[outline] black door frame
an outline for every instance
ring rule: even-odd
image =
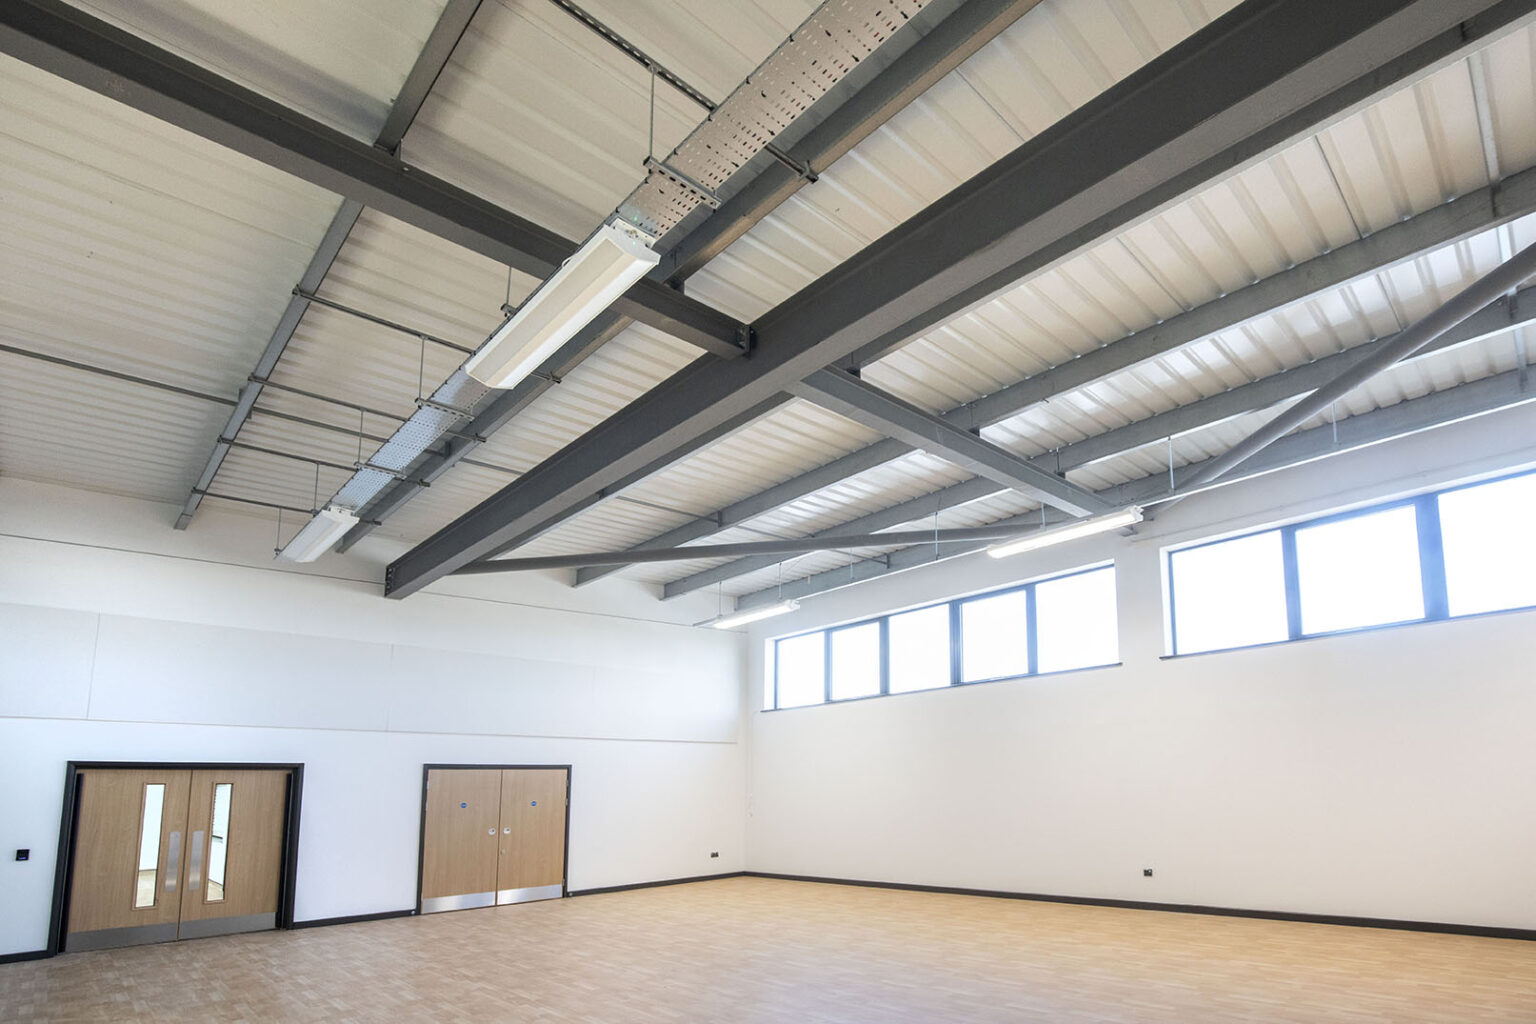
[[[561,888],[561,899],[569,896],[569,869],[572,771],[572,764],[490,764],[424,763],[422,777],[415,914],[420,915],[423,907],[422,892],[424,865],[425,831],[429,775],[432,770],[564,770],[566,777],[564,820],[564,835]]]
[[[287,763],[136,761],[70,761],[66,765],[60,831],[46,956],[62,953],[70,897],[81,790],[81,770],[268,770],[289,772],[285,809],[277,929],[294,928],[294,915],[304,763]]]

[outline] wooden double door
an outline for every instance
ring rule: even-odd
[[[76,778],[77,801],[64,950],[75,951],[276,928],[291,772],[279,769],[83,768]]]
[[[428,913],[557,898],[564,896],[569,782],[569,767],[474,767],[430,766],[426,768],[419,911]]]

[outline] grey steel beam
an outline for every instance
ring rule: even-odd
[[[1110,511],[1095,495],[1016,455],[868,383],[843,370],[828,367],[789,387],[791,393],[897,440],[941,458],[972,473],[1018,491],[1038,501],[1079,516]]]
[[[386,595],[401,598],[468,563],[484,558],[534,525],[557,520],[604,488],[646,466],[665,464],[691,440],[827,365],[844,360],[903,325],[932,323],[953,314],[957,298],[970,303],[1011,283],[1015,272],[1049,262],[1121,227],[1172,197],[1260,153],[1337,110],[1466,45],[1466,40],[1529,12],[1532,0],[1360,0],[1343,6],[1318,0],[1249,0],[1047,130],[777,307],[752,325],[758,342],[752,359],[694,363],[392,563],[386,571]]]
[[[868,364],[1002,291],[1029,274],[1044,269],[1089,242],[1110,233],[1114,226],[1150,214],[1219,174],[1236,170],[1281,144],[1362,104],[1386,87],[1475,49],[1481,42],[1525,20],[1536,6],[1524,0],[1448,5],[1440,11],[1456,24],[1383,61],[1379,66],[1325,93],[1294,104],[1280,96],[1254,97],[1258,104],[1268,104],[1273,115],[1267,127],[1205,161],[1198,161],[1164,178],[1149,162],[1146,190],[1114,212],[1113,219],[1097,221],[995,271],[990,277],[954,292],[916,316],[892,327],[840,361],[852,370]],[[1305,31],[1300,22],[1309,18],[1317,26],[1334,16],[1324,2],[1292,22],[1290,13],[1273,20],[1278,32]],[[1407,27],[1401,18],[1383,18],[1382,28],[1389,33]],[[1230,12],[1198,35],[1218,30],[1218,26],[1235,20],[1237,12]],[[1272,64],[1278,54],[1256,50],[1250,55]],[[1175,156],[1166,150],[1148,158],[1154,164]],[[1313,67],[1322,74],[1333,60],[1321,57]],[[1358,0],[1352,0],[1351,7],[1361,6],[1360,15],[1370,17]],[[1242,8],[1256,7],[1259,0],[1248,0]],[[1113,147],[1117,142],[1106,138],[1104,145]],[[1143,77],[1147,68],[1131,78]]]
[[[1394,334],[1321,359],[1077,442],[1030,461],[1044,470],[1047,466],[1065,471],[1252,411],[1262,410],[1317,389],[1393,343],[1400,335]],[[823,532],[876,531],[914,522],[941,509],[949,509],[1002,494],[1008,489],[989,480],[974,478],[831,528]],[[1420,356],[1519,327],[1536,325],[1536,288],[1528,288],[1497,301],[1419,351]],[[728,562],[665,584],[664,597],[672,598],[773,565],[776,560],[758,558]],[[1064,517],[1049,518],[1053,524]],[[1040,518],[1031,513],[1031,522]]]
[[[849,454],[725,507],[710,517],[694,520],[659,535],[645,543],[645,547],[678,546],[739,525],[825,487],[898,458],[912,450],[907,444],[887,439]],[[623,567],[616,565],[579,570],[575,583],[579,586],[601,578]]]
[[[381,148],[364,143],[58,0],[10,0],[0,6],[0,50],[59,76],[537,278],[546,278],[576,249],[578,244],[402,161]],[[739,356],[746,350],[746,328],[735,319],[652,279],[642,280],[616,302],[613,309],[721,356]]]
[[[825,169],[1037,4],[1040,0],[964,0],[930,31],[869,80],[788,151],[792,161],[814,170]],[[675,243],[651,276],[676,287],[810,180],[777,163],[766,165],[751,181]],[[547,378],[564,376],[608,339],[630,324],[630,319],[609,312],[580,333],[541,366],[537,372]],[[529,405],[551,385],[549,381],[529,380],[488,403],[463,432],[488,437]],[[386,520],[419,493],[415,487],[396,486],[386,490],[364,511],[374,520]],[[451,443],[444,452],[426,454],[414,471],[426,479],[436,479],[474,445]],[[365,522],[348,533],[338,548],[344,552],[375,529]],[[733,509],[726,509],[718,519],[731,523]]]
[[[1188,404],[1067,445],[1036,461],[1059,465],[1062,472],[1247,413],[1273,407],[1278,403],[1312,392],[1398,338],[1393,334]],[[1526,288],[1500,299],[1422,349],[1420,356],[1477,340],[1515,328],[1536,325],[1536,288]]]
[[[229,452],[231,444],[250,415],[264,385],[278,363],[311,302],[307,296],[316,293],[363,210],[360,203],[344,198],[295,288],[254,369],[242,387],[233,410],[195,482],[176,521],[175,529],[186,529]],[[477,8],[481,0],[449,0],[388,113],[375,145],[393,154]]]
[[[454,575],[476,575],[572,568],[610,564],[651,563],[705,558],[769,555],[778,557],[818,551],[894,547],[921,543],[938,545],[1009,539],[1032,530],[1034,526],[990,525],[986,526],[937,530],[894,532],[886,534],[847,534],[706,545],[694,549],[658,548],[486,560],[461,567]]]
[[[1036,0],[966,0],[787,151],[791,161],[815,175],[826,169],[1040,2]],[[656,275],[675,282],[697,271],[808,182],[807,177],[780,163],[768,166],[665,254]]]
[[[1536,401],[1536,393],[1522,380],[1520,370],[1513,370],[1342,420],[1335,427],[1323,426],[1292,434],[1273,444],[1206,489],[1223,487],[1272,472]],[[866,561],[794,580],[737,598],[736,609],[745,610],[787,598],[802,599],[860,582],[982,550],[984,543],[954,545],[937,554],[931,546],[916,545],[889,554],[885,563]],[[1170,490],[1166,473],[1156,473],[1096,493],[1115,506],[1154,505],[1196,492],[1189,483],[1212,459],[1184,466],[1175,474],[1175,486]],[[999,521],[998,525],[1038,523],[1039,515],[1032,513]],[[1051,513],[1046,523],[1051,526],[1066,519],[1062,513]]]
[[[375,141],[375,146],[395,155],[405,135],[413,123],[428,95],[443,71],[481,4],[481,0],[448,0],[428,38],[395,98]]]
[[[992,496],[1006,489],[985,478],[973,478],[856,518],[810,535],[814,538],[851,533],[873,533],[918,521],[925,517]],[[702,570],[663,586],[663,599],[671,599],[784,561],[779,556],[748,556]]]
[[[1536,242],[1517,252],[1492,271],[1452,297],[1435,310],[1372,351],[1215,458],[1189,479],[1189,486],[1198,487],[1218,479],[1321,412],[1359,386],[1400,361],[1413,356],[1507,292],[1511,292],[1536,273]]]
[[[942,418],[958,428],[974,430],[999,423],[1033,406],[1143,364],[1200,339],[1214,335],[1355,280],[1536,213],[1536,172],[1535,168],[1517,174],[1340,247],[1005,388],[944,413]],[[706,522],[689,524],[646,541],[643,546],[687,543],[800,499],[824,487],[908,454],[913,448],[893,441],[882,441],[722,509],[718,528]],[[1121,441],[1100,440],[1103,435],[1060,449],[1061,462],[1052,459],[1049,466],[1062,472],[1102,456],[1092,452],[1114,453],[1135,446]],[[577,585],[595,581],[623,567],[608,567],[578,572]],[[1182,431],[1160,427],[1152,440]],[[1141,424],[1131,424],[1124,438],[1144,429]],[[1173,410],[1168,417],[1206,414]]]
[[[241,387],[235,405],[194,483],[174,524],[176,529],[183,530],[189,526],[207,491],[223,464],[233,442],[248,419],[268,379],[285,351],[311,301],[296,291],[290,296],[284,311],[256,363],[255,368]],[[344,198],[300,280],[298,288],[304,292],[313,293],[326,275],[362,211],[361,204]]]

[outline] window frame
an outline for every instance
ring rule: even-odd
[[[1536,469],[1529,469],[1335,512],[1280,525],[1256,529],[1171,548],[1164,551],[1170,653],[1164,657],[1175,658],[1217,653],[1431,622],[1534,609],[1536,604],[1454,615],[1450,613],[1439,502],[1440,496],[1535,474]],[[1303,530],[1405,507],[1414,508],[1421,593],[1425,613],[1418,617],[1333,630],[1304,631],[1302,627],[1301,599],[1296,534]],[[1179,650],[1178,633],[1177,575],[1173,558],[1181,553],[1270,533],[1280,536],[1287,617],[1287,637],[1278,640],[1185,652]]]
[[[760,710],[773,711],[846,703],[908,693],[925,693],[966,686],[1109,667],[1119,662],[1042,672],[1038,671],[1038,645],[1035,589],[1037,585],[1090,573],[1116,570],[1115,563],[1111,560],[1001,588],[896,610],[881,615],[771,638],[773,659],[772,704]],[[963,605],[976,601],[1021,592],[1026,594],[1026,641],[1028,654],[1027,671],[1023,673],[968,680],[963,678]],[[890,620],[896,616],[941,607],[947,608],[949,620],[949,677],[946,683],[928,688],[893,694],[890,689]],[[833,633],[875,624],[879,624],[879,693],[839,698],[833,698]],[[823,699],[820,703],[781,707],[779,644],[815,634],[823,635]],[[1118,601],[1115,616],[1118,630]],[[1115,585],[1118,593],[1118,578],[1116,574]]]

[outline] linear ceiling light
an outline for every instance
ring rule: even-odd
[[[1138,506],[1131,506],[1125,509],[1076,521],[1058,528],[1032,533],[1018,540],[1011,541],[988,548],[988,554],[995,558],[1002,558],[1118,529],[1140,523],[1143,519],[1143,509]]]
[[[660,256],[649,247],[654,239],[635,228],[615,219],[604,224],[488,338],[463,367],[470,376],[491,388],[512,388],[610,305],[659,262]]]
[[[327,551],[359,521],[357,516],[353,511],[340,507],[330,506],[319,511],[288,543],[277,555],[281,559],[294,562],[305,563],[314,561]]]
[[[724,629],[757,621],[797,610],[800,606],[797,600],[785,600],[773,604],[741,611],[715,619],[707,624],[715,628]]]

